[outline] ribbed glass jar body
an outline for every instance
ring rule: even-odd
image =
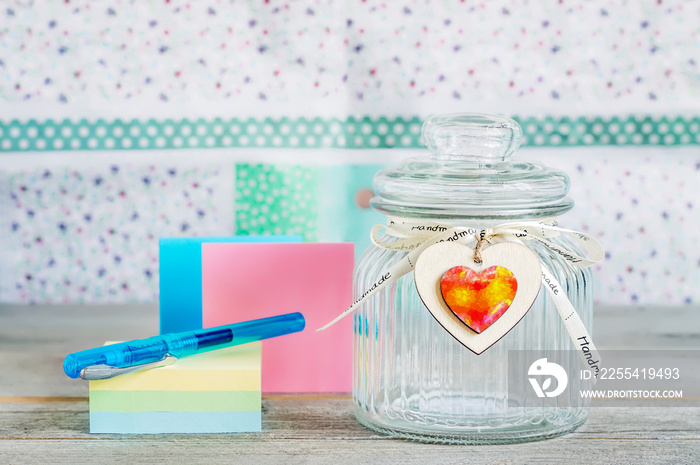
[[[436,321],[424,306],[417,292],[412,271],[382,290],[354,313],[354,368],[353,395],[356,416],[361,423],[373,429],[396,436],[435,442],[474,443],[503,443],[528,441],[557,436],[574,430],[587,419],[587,403],[565,393],[569,398],[558,398],[557,403],[568,407],[537,406],[517,409],[508,408],[508,353],[513,350],[553,350],[568,351],[570,366],[580,366],[561,317],[548,294],[543,288],[530,310],[512,330],[481,355],[476,355],[459,343]],[[566,290],[568,296],[590,333],[592,320],[591,271],[573,268],[536,241],[525,241],[526,245],[535,253]],[[354,278],[354,293],[356,299],[388,268],[406,256],[405,252],[389,251],[371,245],[357,261]],[[435,221],[453,226],[470,226],[478,229],[491,227],[503,221],[472,219]],[[566,238],[553,238],[552,243],[580,252],[579,248]],[[525,399],[509,399],[525,406]],[[531,394],[526,405],[533,405]]]

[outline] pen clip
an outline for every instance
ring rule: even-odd
[[[79,377],[85,380],[99,380],[112,378],[116,376],[133,372],[170,365],[176,361],[177,361],[177,357],[166,353],[162,359],[152,362],[126,367],[115,367],[107,365],[95,365],[83,368],[80,372]]]

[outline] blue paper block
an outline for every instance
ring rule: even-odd
[[[184,433],[217,433],[256,432],[261,431],[261,412],[137,412],[133,413],[95,412],[90,412],[90,433],[141,434]]]
[[[160,280],[159,288],[160,316],[160,334],[202,329],[202,277],[201,244],[205,242],[249,242],[253,243],[266,242],[301,242],[301,236],[232,236],[224,237],[161,238],[159,242]]]

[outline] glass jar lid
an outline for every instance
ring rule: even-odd
[[[429,155],[409,158],[394,167],[381,170],[374,177],[375,195],[370,204],[381,213],[407,217],[508,219],[556,216],[573,208],[573,201],[566,196],[569,189],[569,178],[564,172],[547,167],[538,162],[511,159],[511,155],[520,145],[523,131],[515,120],[498,115],[471,113],[457,113],[429,117],[423,124],[422,137],[430,151]]]

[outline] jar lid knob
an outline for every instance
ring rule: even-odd
[[[426,119],[422,127],[422,138],[431,152],[433,158],[444,160],[464,160],[485,163],[495,163],[506,160],[521,145],[522,133],[521,128],[517,122],[507,117],[491,114],[469,113],[456,113],[444,115],[435,115]]]

